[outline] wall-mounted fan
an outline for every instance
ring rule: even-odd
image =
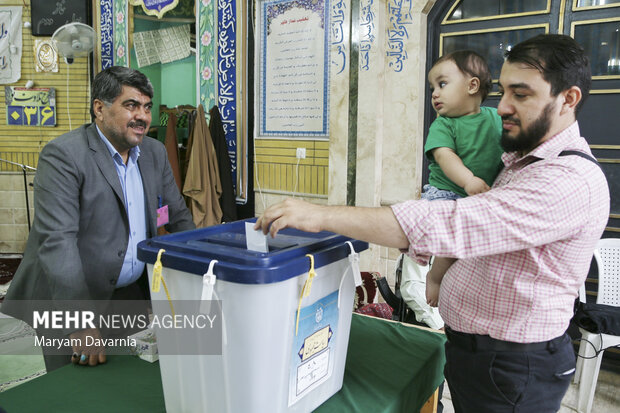
[[[52,36],[52,40],[56,47],[59,54],[65,58],[65,61],[69,64],[73,63],[75,57],[87,55],[93,50],[95,41],[95,32],[92,27],[82,23],[76,22],[72,22],[59,27]]]
[[[67,111],[69,122],[69,128],[72,129],[72,124],[69,103],[69,70],[70,66],[73,62],[75,57],[86,56],[94,49],[95,39],[95,32],[93,28],[85,24],[77,22],[71,22],[60,27],[52,34],[52,42],[55,46],[59,54],[64,57],[67,64]],[[90,60],[88,61],[89,67],[90,74]]]

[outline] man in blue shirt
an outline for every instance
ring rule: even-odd
[[[31,300],[54,300],[54,305],[79,300],[83,301],[134,300],[149,298],[142,287],[145,277],[144,264],[137,259],[137,243],[157,234],[157,226],[162,225],[171,232],[193,229],[195,226],[175,183],[164,146],[156,140],[145,137],[151,122],[153,88],[148,78],[138,71],[123,67],[111,67],[99,73],[94,79],[91,96],[91,115],[94,122],[67,133],[49,142],[41,152],[34,184],[36,213],[22,262],[15,275],[2,307],[2,312],[30,322],[33,318]],[[63,348],[54,354],[44,352],[47,371],[52,370],[70,362],[93,365],[105,362],[105,348],[86,345],[85,336],[100,337],[99,329],[74,330],[66,328],[53,334],[58,338],[78,339],[81,344]]]

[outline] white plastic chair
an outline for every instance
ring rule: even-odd
[[[590,413],[591,411],[601,362],[605,348],[620,345],[620,336],[605,334],[592,333],[580,327],[581,334],[582,334],[574,379],[575,384],[580,382],[579,389],[577,410],[581,412]],[[599,240],[594,255],[598,268],[599,273],[597,303],[620,307],[620,238],[608,238]],[[586,302],[585,285],[580,290],[580,301]]]

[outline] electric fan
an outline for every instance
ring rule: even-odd
[[[95,32],[93,28],[85,24],[77,22],[72,22],[59,27],[52,36],[52,40],[56,47],[59,54],[65,58],[66,63],[71,64],[75,57],[88,55],[94,49],[95,36]]]

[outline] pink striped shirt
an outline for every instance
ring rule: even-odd
[[[563,150],[576,150],[591,154],[588,144],[581,136],[576,122],[568,128],[541,144],[526,156],[519,159],[516,153],[503,153],[505,167],[489,192],[452,201],[408,201],[392,206],[393,212],[410,242],[408,254],[420,263],[425,263],[431,255],[460,258],[450,268],[443,279],[440,291],[439,311],[446,324],[456,331],[486,335],[502,340],[523,343],[546,341],[564,333],[572,316],[574,300],[587,275],[595,246],[607,223],[610,205],[608,184],[600,168],[592,162],[577,156],[557,156]]]

